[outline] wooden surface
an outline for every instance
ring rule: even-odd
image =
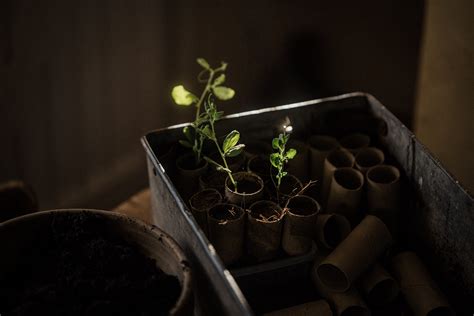
[[[150,189],[144,189],[139,192],[135,194],[128,199],[117,206],[112,210],[141,220],[142,220],[148,223],[152,223],[151,205],[150,196]]]

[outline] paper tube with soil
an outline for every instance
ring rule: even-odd
[[[323,175],[324,161],[331,151],[336,150],[339,146],[338,141],[334,138],[329,136],[319,135],[314,135],[309,138],[310,154],[311,168],[310,166],[311,176],[311,180],[321,180]]]
[[[189,203],[191,211],[196,221],[207,236],[208,236],[208,210],[215,205],[222,202],[222,196],[217,190],[213,189],[205,189],[195,194],[190,198]]]
[[[355,155],[363,148],[367,148],[370,144],[370,138],[368,135],[360,133],[355,133],[346,136],[340,139],[339,143],[340,143],[341,147],[349,151],[354,155]]]
[[[329,213],[336,213],[344,216],[354,225],[359,217],[359,208],[363,190],[364,178],[361,172],[355,169],[346,167],[347,168],[339,168],[334,171],[328,198],[326,211]]]
[[[244,249],[245,229],[245,214],[244,210],[236,205],[223,203],[216,205],[209,210],[208,226],[209,230],[209,238],[217,253],[221,258],[225,265],[230,265],[234,263],[242,257]]]
[[[282,178],[279,190],[276,189],[274,182],[277,179],[273,179],[273,181],[268,182],[268,187],[266,187],[267,194],[270,198],[281,206],[284,207],[290,197],[294,196],[299,193],[303,189],[303,185],[299,179],[291,174],[287,174],[286,176]]]
[[[270,260],[276,257],[280,248],[283,223],[283,215],[281,207],[277,204],[271,201],[259,201],[252,204],[249,209],[248,216],[246,246],[247,244],[247,252],[251,258],[257,261],[263,261]]]
[[[348,220],[344,216],[336,214],[319,214],[317,218],[315,229],[316,233],[316,240],[319,247],[327,249],[333,249],[343,241],[351,231],[351,226]]]
[[[297,153],[295,157],[288,161],[288,173],[292,174],[302,181],[302,182],[306,182],[310,180],[309,167],[309,146],[305,142],[298,140],[290,139],[286,147],[288,149],[292,148],[296,149]]]
[[[354,229],[321,263],[317,269],[318,276],[325,285],[333,291],[342,292],[348,290],[355,280],[365,272],[388,248],[392,242],[392,237],[386,225],[378,218],[368,214]]]
[[[202,159],[201,163],[196,166],[195,162],[195,158],[193,154],[186,154],[179,157],[176,161],[176,166],[177,170],[176,177],[176,186],[182,197],[186,201],[195,193],[199,190],[199,177],[205,173],[208,167],[208,163]]]
[[[447,315],[451,316],[455,314],[444,295],[432,279],[429,273],[426,269],[424,265],[415,253],[406,251],[398,254],[392,260],[392,267],[395,278],[398,280],[402,294],[408,303],[414,315],[415,316],[438,315],[436,316]]]
[[[365,175],[369,169],[375,166],[382,164],[385,160],[385,156],[382,150],[374,147],[367,147],[362,149],[356,154],[355,159],[355,167]]]
[[[292,256],[305,254],[311,249],[314,236],[317,217],[320,210],[320,207],[316,200],[310,197],[302,195],[291,197],[288,201],[285,208],[286,212],[283,229],[282,244],[283,249],[288,255]]]
[[[236,191],[231,181],[230,177],[227,178],[225,184],[225,196],[229,203],[238,205],[245,208],[248,207],[255,202],[261,200],[263,197],[263,192],[264,184],[262,179],[256,175],[252,173],[248,172],[239,172],[232,175],[237,183],[237,189]]]
[[[358,292],[354,287],[350,287],[346,292],[334,292],[322,283],[318,276],[316,269],[325,256],[321,254],[318,254],[315,259],[315,263],[311,272],[311,277],[316,289],[321,296],[329,301],[333,308],[336,316],[370,316],[370,311],[367,305]]]
[[[264,316],[311,316],[315,315],[320,316],[332,316],[333,314],[331,308],[326,300],[319,300],[287,308],[279,310],[264,314]]]
[[[257,155],[259,156],[254,156],[249,159],[247,165],[247,171],[251,172],[259,176],[263,180],[265,184],[269,182],[270,180],[270,175],[272,171],[273,173],[273,169],[269,160],[268,156],[267,156]]]
[[[367,301],[372,306],[384,306],[394,301],[397,297],[399,293],[399,288],[397,283],[393,277],[378,263],[376,263],[362,275],[359,282],[359,286]]]
[[[347,167],[352,167],[354,163],[354,156],[348,151],[344,149],[336,149],[329,154],[326,158],[324,162],[321,196],[320,202],[325,206],[327,201],[328,196],[334,171],[338,168]]]

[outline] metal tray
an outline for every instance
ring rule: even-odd
[[[314,133],[326,133],[338,136],[355,131],[368,133],[392,158],[404,173],[407,185],[405,189],[408,202],[403,215],[406,220],[403,233],[405,240],[412,240],[410,246],[419,253],[437,281],[445,291],[456,310],[465,310],[470,298],[474,296],[474,223],[473,198],[443,167],[401,122],[371,95],[357,92],[333,97],[229,115],[222,119],[217,126],[219,134],[235,129],[242,131],[242,137],[268,139],[276,134],[276,129],[287,115],[293,124],[295,137],[303,139]],[[177,240],[189,258],[198,278],[196,285],[198,308],[203,314],[247,315],[253,312],[231,273],[223,266],[214,249],[199,227],[170,179],[173,175],[173,164],[163,165],[168,161],[174,161],[172,146],[182,137],[181,131],[184,123],[148,133],[142,140],[147,156],[154,222]],[[237,274],[237,281],[242,276]]]

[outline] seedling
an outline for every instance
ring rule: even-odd
[[[271,154],[270,155],[270,161],[272,166],[277,169],[276,179],[277,183],[274,182],[272,176],[272,180],[275,185],[277,189],[277,195],[280,189],[281,181],[288,173],[283,169],[289,160],[293,159],[297,153],[296,149],[291,148],[287,150],[286,146],[291,134],[286,133],[290,130],[291,126],[284,126],[284,131],[276,138],[272,139],[272,148],[277,151]]]
[[[222,61],[220,67],[212,68],[208,62],[202,58],[198,58],[197,62],[203,69],[197,76],[198,82],[206,84],[199,98],[194,94],[189,91],[182,85],[178,85],[173,88],[171,94],[175,103],[182,106],[189,106],[194,104],[196,108],[194,123],[193,121],[190,126],[183,127],[183,133],[186,139],[178,141],[184,146],[193,150],[196,158],[196,165],[200,164],[202,157],[202,149],[205,138],[205,134],[198,132],[205,127],[207,118],[207,113],[201,113],[201,107],[204,101],[211,93],[216,96],[219,100],[228,100],[234,98],[235,92],[232,88],[222,86],[226,78],[224,73],[228,64]]]
[[[238,144],[240,137],[240,133],[235,129],[225,136],[221,146],[215,132],[215,122],[219,120],[223,115],[222,111],[218,112],[216,107],[210,96],[204,106],[206,115],[206,124],[204,128],[198,128],[199,133],[203,135],[215,144],[222,161],[222,164],[221,164],[204,155],[204,159],[215,166],[218,171],[226,172],[228,175],[234,187],[234,190],[237,190],[237,183],[233,177],[227,162],[227,157],[235,157],[240,154],[245,146],[244,144]]]

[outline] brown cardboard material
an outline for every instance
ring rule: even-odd
[[[327,200],[328,196],[334,171],[338,168],[347,167],[352,167],[354,164],[354,156],[348,151],[344,149],[336,149],[329,154],[326,158],[324,162],[322,187],[321,194],[321,202],[325,207]]]
[[[294,148],[297,152],[296,156],[292,159],[288,161],[287,169],[289,173],[294,175],[304,183],[310,180],[309,167],[310,167],[309,162],[309,146],[305,142],[298,140],[294,139],[290,139],[287,145],[286,144],[286,149]]]
[[[400,190],[400,171],[396,167],[388,165],[379,165],[369,169],[366,174],[367,180],[367,186],[368,206],[370,210],[381,209],[395,209],[399,206]]]
[[[349,150],[352,154],[356,155],[361,149],[369,146],[370,144],[370,138],[368,135],[360,133],[355,133],[346,136],[340,139],[340,143],[342,148]]]
[[[360,279],[359,286],[368,303],[373,306],[384,306],[394,301],[397,297],[399,293],[399,288],[397,283],[393,277],[378,263],[376,263],[364,273]]]
[[[408,303],[414,315],[414,316],[439,315],[455,315],[454,311],[450,306],[444,295],[435,283],[419,258],[414,252],[407,251],[397,254],[392,260],[392,267],[395,278],[398,280],[402,294]]]
[[[263,193],[264,183],[262,179],[258,176],[252,173],[248,172],[238,172],[233,174],[233,178],[237,183],[237,191],[234,190],[233,185],[229,177],[227,177],[225,184],[225,196],[229,203],[238,205],[244,208],[248,207],[253,203],[263,198]],[[242,183],[249,182],[255,184],[255,189],[251,192],[243,192]],[[241,185],[239,188],[239,183],[241,183]]]
[[[222,202],[222,196],[217,190],[213,189],[206,189],[196,193],[191,197],[189,201],[190,209],[196,221],[207,236],[208,236],[208,210],[215,205]]]
[[[364,177],[362,173],[355,169],[347,167],[339,168],[334,171],[329,192],[326,210],[329,213],[336,213],[344,216],[353,224],[355,223],[358,217],[358,212],[363,191]]]
[[[221,258],[225,265],[230,265],[238,260],[242,257],[244,249],[245,229],[245,216],[246,214],[243,209],[236,205],[230,204],[222,203],[216,205],[209,210],[208,224],[209,232],[209,238],[217,253]]]
[[[388,248],[392,242],[392,237],[390,232],[386,226],[377,216],[367,215],[354,229],[321,263],[317,268],[317,273],[320,280],[332,291],[341,292],[347,291],[356,279],[372,265]]]
[[[202,164],[197,167],[198,168],[190,169],[189,167],[195,159],[193,153],[180,156],[176,161],[176,185],[181,195],[186,202],[192,195],[198,191],[199,183],[199,177],[206,173],[208,167],[208,163],[203,160]]]
[[[289,256],[301,255],[310,251],[315,233],[315,226],[320,207],[317,201],[310,197],[303,195],[298,195],[289,199],[285,208],[286,212],[283,229],[282,244],[283,249]]]
[[[333,314],[329,305],[326,300],[319,300],[311,302],[279,310],[264,314],[266,316],[311,316],[315,315],[322,316],[332,316]]]
[[[280,248],[283,223],[283,211],[279,205],[271,201],[263,201],[254,202],[249,208],[247,220],[247,228],[246,249],[250,257],[260,261],[270,260],[276,257]]]
[[[316,232],[316,239],[318,246],[327,249],[333,249],[343,241],[351,231],[351,226],[348,220],[344,216],[337,214],[318,214],[315,228]]]
[[[311,173],[311,179],[321,181],[323,174],[324,162],[329,153],[339,147],[339,143],[334,137],[322,135],[313,135],[308,140],[310,148],[310,157],[311,165],[310,169]]]
[[[373,147],[367,147],[359,150],[355,157],[355,167],[359,170],[365,175],[369,169],[384,162],[385,158],[383,151],[377,148]]]

